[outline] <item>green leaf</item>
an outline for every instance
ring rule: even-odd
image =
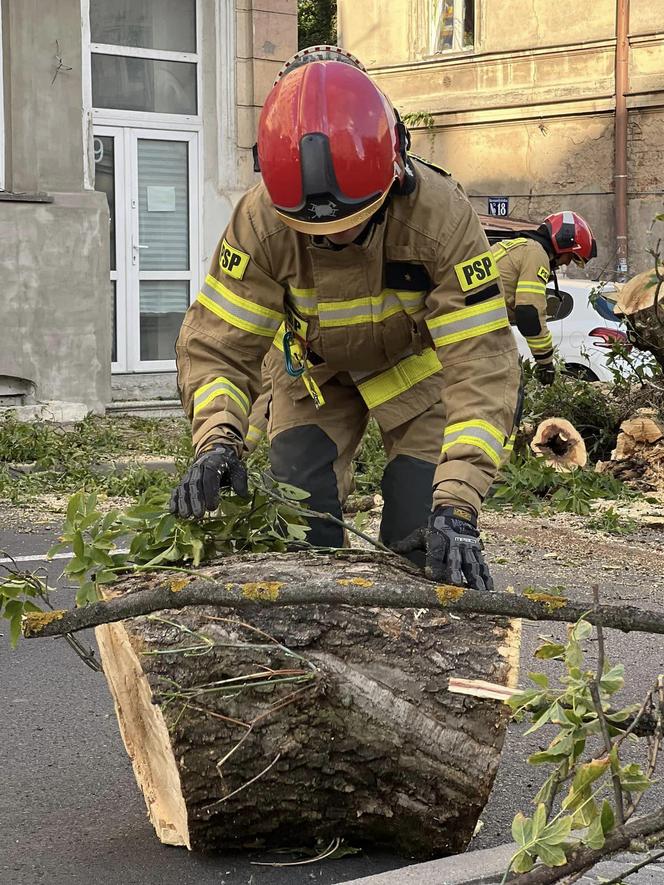
[[[622,688],[624,684],[624,664],[617,664],[609,669],[600,679],[600,689],[609,695],[614,693]]]
[[[542,863],[549,867],[563,866],[567,861],[567,857],[563,849],[557,844],[552,844],[539,840],[536,847],[538,856]]]
[[[572,633],[573,638],[580,642],[589,638],[592,634],[593,628],[590,623],[582,618],[573,626]]]
[[[557,659],[564,656],[565,648],[563,644],[552,642],[547,642],[541,646],[535,651],[534,656],[539,659],[544,660]]]
[[[531,840],[532,834],[532,821],[528,818],[524,816],[522,812],[518,812],[513,820],[511,830],[514,841],[521,846],[528,844]]]
[[[536,840],[544,830],[546,825],[546,806],[541,802],[537,807],[532,819],[532,838]]]
[[[72,549],[76,558],[83,559],[85,552],[85,546],[84,541],[82,535],[80,531],[76,531],[73,536],[72,543]]]
[[[534,684],[541,688],[546,689],[549,687],[549,679],[547,675],[542,673],[534,672],[529,672],[528,677]]]
[[[511,861],[511,867],[514,872],[519,873],[529,872],[534,867],[534,858],[526,851],[520,849],[513,857]]]
[[[582,841],[589,847],[593,849],[599,849],[603,847],[605,841],[605,837],[602,825],[601,815],[597,815],[593,820],[588,828],[587,832]]]
[[[615,827],[615,817],[612,806],[609,801],[605,799],[602,804],[600,815],[602,829],[605,836]]]
[[[572,818],[569,816],[563,816],[556,819],[547,825],[540,841],[545,840],[548,845],[553,845],[560,844],[566,841],[572,829]]]
[[[67,507],[66,514],[66,521],[71,524],[73,524],[78,513],[81,510],[83,494],[82,492],[78,492],[70,497]]]
[[[22,617],[22,605],[21,607],[21,612],[14,615],[10,620],[10,642],[12,647],[15,648],[21,635]]]
[[[618,772],[621,785],[627,792],[643,792],[651,786],[651,782],[637,763],[632,763],[620,768]]]

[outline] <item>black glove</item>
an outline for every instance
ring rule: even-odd
[[[400,553],[408,553],[418,549],[426,549],[426,572],[429,577],[440,583],[448,583],[459,586],[467,585],[473,589],[492,591],[495,587],[482,553],[483,547],[476,525],[476,518],[473,513],[448,506],[439,506],[434,510],[429,519],[428,527],[418,529],[406,538],[392,545],[392,549]]]
[[[231,446],[218,443],[211,449],[200,455],[189,469],[178,486],[172,492],[170,503],[170,512],[176,516],[201,518],[206,511],[215,511],[219,503],[219,495],[221,487],[231,487],[235,493],[244,498],[248,497],[247,473],[245,466]]]
[[[555,369],[553,364],[545,364],[541,365],[537,364],[535,368],[535,375],[537,379],[542,385],[549,386],[555,381]]]

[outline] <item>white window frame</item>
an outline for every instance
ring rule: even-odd
[[[196,28],[196,52],[179,52],[95,43],[91,42],[90,13],[90,0],[81,0],[81,17],[83,41],[83,106],[85,155],[90,158],[86,166],[86,186],[94,187],[94,157],[90,148],[93,138],[92,132],[118,135],[118,129],[142,130],[147,138],[149,130],[161,130],[155,137],[164,138],[165,132],[171,132],[174,139],[188,140],[190,144],[189,154],[190,190],[190,228],[190,271],[192,278],[190,289],[190,304],[195,300],[206,269],[202,249],[204,183],[203,178],[202,55],[202,36],[203,0],[195,0]],[[168,114],[157,112],[96,108],[92,106],[91,57],[93,53],[196,63],[197,111],[195,115]],[[127,270],[119,288],[116,273],[111,273],[111,279],[116,279],[117,361],[110,366],[113,373],[175,372],[175,360],[147,361],[141,362],[134,358],[140,348],[140,341],[132,343],[129,337],[129,314],[133,312],[134,296],[128,291],[123,291],[121,301],[119,289],[132,288]],[[131,181],[130,152],[123,141],[122,149],[125,167],[116,184],[116,211],[121,186],[124,194]],[[132,223],[123,217],[125,239],[131,236]],[[120,216],[116,214],[116,241],[123,233],[120,227]],[[124,243],[126,261],[124,267],[130,268],[131,255]],[[138,326],[132,335],[140,337]],[[119,255],[115,265],[120,270]],[[125,338],[121,342],[120,331]]]
[[[475,0],[453,0],[454,7],[453,18],[453,46],[441,49],[441,32],[443,21],[443,5],[446,0],[431,0],[431,10],[430,51],[432,55],[473,51],[475,44],[466,46],[463,42],[464,30],[465,8],[467,3],[475,4]]]
[[[196,208],[200,203],[197,142],[201,139],[197,132],[158,130],[154,127],[144,128],[120,126],[94,126],[94,135],[115,137],[115,179],[116,270],[109,273],[116,286],[116,361],[111,364],[111,372],[120,374],[174,371],[176,360],[140,360],[140,281],[160,280],[189,281],[189,304],[195,299],[198,291],[199,276],[200,230],[197,220]],[[138,182],[137,147],[138,139],[151,139],[188,142],[189,208],[189,269],[180,271],[141,271],[139,265],[139,248],[138,202],[136,189]]]

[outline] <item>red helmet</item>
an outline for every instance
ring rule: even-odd
[[[571,253],[573,258],[576,263],[583,265],[597,255],[597,249],[596,242],[589,225],[580,215],[571,211],[565,211],[549,215],[543,222],[548,231],[555,254],[559,255]]]
[[[260,170],[267,190],[278,214],[288,225],[301,232],[327,234],[346,230],[368,219],[383,203],[394,181],[402,176],[406,133],[393,107],[352,56],[334,47],[313,47],[298,54],[284,67],[267,98],[259,120],[257,152]]]

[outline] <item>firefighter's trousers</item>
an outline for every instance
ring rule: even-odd
[[[365,432],[369,416],[368,410],[358,390],[346,374],[338,374],[323,386],[325,405],[317,410],[310,396],[295,399],[279,384],[274,384],[268,429],[271,467],[275,479],[301,488],[309,493],[308,505],[314,510],[342,518],[342,503],[352,460]],[[439,458],[444,421],[443,402],[438,402],[419,415],[387,432],[380,428],[388,461],[381,482],[384,504],[380,533],[382,541],[388,546],[426,523],[432,506],[432,486],[435,468]],[[317,546],[342,547],[344,539],[343,529],[329,521],[311,518],[308,541]]]

